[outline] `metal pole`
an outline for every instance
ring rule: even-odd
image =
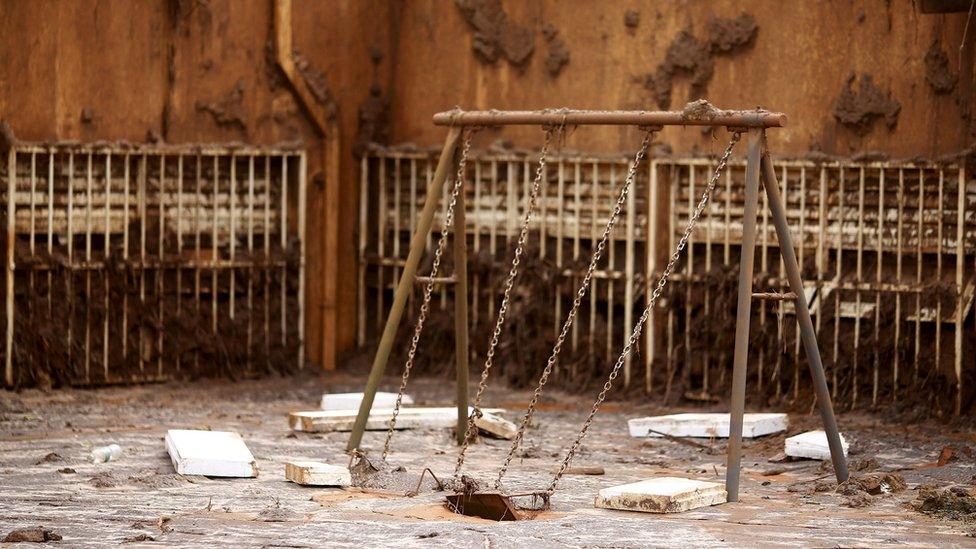
[[[377,352],[368,378],[359,410],[346,450],[351,452],[359,447],[379,383],[381,379],[395,339],[397,329],[414,281],[415,274],[423,254],[427,235],[430,230],[443,186],[454,160],[454,154],[462,128],[455,127],[450,129],[444,144],[433,179],[428,187],[424,206],[417,224],[417,229],[412,237],[409,253],[394,296],[394,301],[387,319]]]
[[[434,125],[457,126],[545,125],[628,125],[651,126],[673,125],[690,126],[721,126],[743,128],[783,127],[787,124],[786,114],[760,110],[738,111],[713,109],[706,113],[686,113],[682,111],[606,111],[566,109],[533,111],[464,111],[459,109],[435,114],[433,120]]]
[[[782,253],[788,279],[791,289],[795,294],[795,311],[814,384],[818,406],[827,436],[836,477],[839,483],[846,481],[849,475],[824,371],[813,324],[806,300],[790,232],[773,165],[767,151],[764,150],[762,156],[763,180]]]
[[[738,290],[731,400],[731,413],[726,478],[727,501],[738,502],[738,495],[747,366],[749,334],[751,315],[752,292],[758,199],[761,139],[761,130],[750,129],[748,135],[748,143],[746,173],[746,188],[740,256],[740,268]]]
[[[454,296],[455,320],[455,344],[457,380],[457,406],[458,412],[456,433],[458,444],[463,444],[466,439],[468,420],[468,317],[467,266],[467,251],[465,225],[465,189],[461,188],[458,194],[454,212],[454,262],[455,292]]]

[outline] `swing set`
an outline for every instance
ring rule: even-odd
[[[793,300],[837,480],[847,481],[848,472],[815,334],[791,238],[784,205],[766,143],[765,129],[785,126],[786,115],[763,110],[725,111],[700,100],[679,111],[600,111],[563,109],[536,111],[451,111],[435,114],[433,124],[449,128],[394,297],[346,451],[357,455],[366,425],[412,286],[418,279],[425,281],[420,309],[402,373],[400,386],[383,448],[382,459],[387,460],[398,415],[430,307],[430,300],[452,228],[458,236],[453,241],[455,297],[455,353],[457,384],[457,441],[460,446],[454,472],[454,493],[447,496],[447,503],[455,512],[499,520],[522,519],[524,509],[548,509],[549,500],[572,461],[628,356],[636,347],[645,324],[669,280],[737,143],[744,134],[747,141],[746,185],[737,300],[726,487],[729,503],[738,501],[749,333],[752,299]],[[725,127],[732,136],[641,314],[573,441],[545,489],[522,493],[504,493],[501,483],[522,441],[543,390],[551,374],[619,216],[654,135],[665,126],[696,126]],[[567,128],[586,125],[637,126],[643,135],[610,215],[581,280],[548,359],[491,489],[483,489],[461,473],[468,448],[477,431],[475,423],[505,323],[511,294],[517,277],[532,217],[536,210],[550,146]],[[464,213],[464,186],[466,165],[473,137],[481,128],[512,125],[541,125],[545,133],[525,211],[475,396],[468,404],[468,363],[467,256]],[[752,293],[759,185],[761,179],[766,193],[791,291],[787,293]],[[430,275],[421,279],[416,274],[445,183],[456,166],[442,228],[434,253]],[[513,498],[532,498],[529,506],[515,505]]]

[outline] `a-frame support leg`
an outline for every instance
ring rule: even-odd
[[[427,235],[430,230],[443,188],[454,161],[455,153],[461,132],[461,127],[452,127],[444,143],[432,181],[428,187],[424,207],[417,222],[416,231],[412,236],[409,253],[401,274],[394,298],[368,378],[359,410],[347,447],[347,452],[351,452],[359,447],[376,393],[389,357],[406,303],[415,280],[417,268],[423,256]],[[464,413],[468,413],[466,403]]]
[[[761,130],[751,128],[748,133],[745,198],[740,259],[733,362],[730,428],[727,455],[726,488],[728,502],[738,501],[738,493],[747,367],[749,334],[750,329],[755,246],[761,147]]]
[[[786,216],[785,207],[781,197],[774,167],[767,151],[764,146],[762,158],[763,181],[782,254],[787,275],[791,290],[796,295],[795,304],[796,316],[807,357],[821,419],[826,433],[836,477],[838,482],[845,482],[848,478],[849,474],[835,417],[813,323],[809,310]]]
[[[813,323],[809,311],[785,211],[772,163],[765,148],[765,136],[763,130],[753,129],[749,131],[746,173],[746,187],[738,294],[731,404],[731,413],[726,478],[728,502],[738,501],[738,497],[749,334],[751,316],[752,284],[758,201],[758,185],[761,171],[790,287],[795,296],[795,307],[802,340],[806,351],[818,404],[827,438],[838,483],[847,480],[849,475],[829,394]]]

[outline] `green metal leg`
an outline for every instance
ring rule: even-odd
[[[416,231],[412,237],[409,253],[396,290],[393,304],[389,313],[364,391],[364,395],[347,447],[347,452],[351,452],[359,448],[372,405],[395,339],[396,334],[405,306],[415,280],[416,272],[424,252],[427,234],[429,233],[442,191],[449,172],[454,163],[454,155],[461,132],[461,127],[452,127],[447,136],[431,183],[427,190],[427,194],[424,206],[417,223]]]

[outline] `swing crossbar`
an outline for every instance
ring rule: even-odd
[[[739,128],[765,128],[786,126],[787,116],[783,113],[760,110],[727,110],[711,109],[698,113],[694,111],[624,111],[553,109],[530,111],[465,111],[456,109],[438,113],[433,116],[433,124],[441,126],[493,126],[516,125],[625,125],[648,126],[721,126]]]

